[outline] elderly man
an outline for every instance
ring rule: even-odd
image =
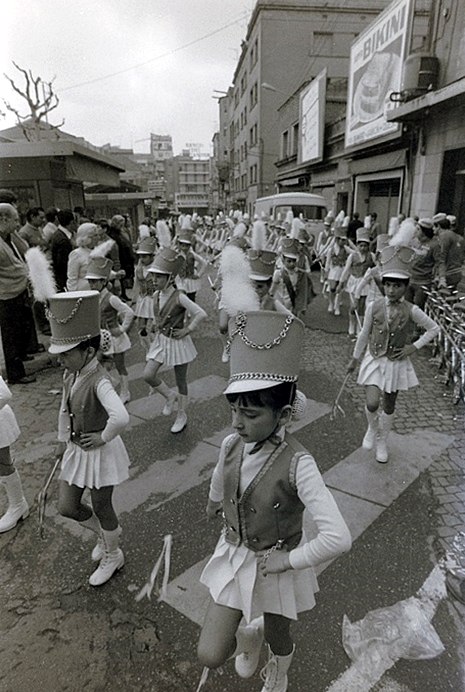
[[[27,269],[24,259],[24,253],[29,246],[16,233],[19,226],[19,218],[17,210],[13,205],[6,203],[0,203],[0,327],[6,370],[6,374],[9,384],[25,384],[35,381],[35,377],[26,375],[23,362],[28,359],[27,350],[31,337],[31,332],[34,328],[28,293],[28,276]]]

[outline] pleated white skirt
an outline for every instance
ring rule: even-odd
[[[409,357],[401,360],[390,360],[385,356],[374,358],[368,349],[360,366],[357,383],[363,385],[375,385],[382,391],[389,393],[400,391],[405,391],[419,384],[415,371]]]
[[[125,447],[122,438],[118,436],[112,440],[97,448],[87,451],[72,442],[68,442],[61,464],[61,471],[59,479],[82,488],[98,488],[109,486],[115,486],[121,483],[129,477],[129,471],[130,461]]]
[[[227,542],[222,534],[212,556],[203,571],[200,580],[209,590],[214,602],[240,611],[248,623],[265,612],[282,615],[290,619],[296,620],[299,613],[313,608],[315,604],[314,595],[319,589],[314,569],[310,567],[303,570],[290,570],[277,574],[268,574],[265,578],[258,569],[258,558],[256,554],[243,545],[235,546]]]
[[[14,413],[10,406],[7,404],[0,409],[0,448],[9,447],[12,443],[16,441],[20,434],[20,430]]]
[[[197,351],[191,337],[188,335],[179,339],[170,338],[159,332],[157,332],[145,359],[148,360],[154,360],[159,363],[162,363],[168,366],[178,365],[191,362],[197,357]]]
[[[121,353],[125,352],[131,348],[131,342],[126,332],[122,334],[117,336],[112,335],[112,339],[110,348],[106,354],[110,355],[117,353]]]
[[[154,319],[153,300],[153,296],[147,295],[148,296],[138,298],[136,304],[134,311],[137,318],[138,317],[148,319]]]

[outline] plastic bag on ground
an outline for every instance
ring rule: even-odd
[[[400,658],[415,660],[433,658],[444,652],[444,647],[437,633],[428,618],[419,599],[412,597],[391,606],[371,611],[362,620],[352,623],[344,614],[342,629],[342,637],[344,649],[349,657],[367,678],[372,678],[378,668],[388,669]]]

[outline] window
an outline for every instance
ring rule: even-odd
[[[241,189],[244,190],[247,188],[247,175],[246,173],[241,176]]]
[[[247,73],[244,73],[244,74],[241,79],[241,96],[243,96],[247,89]]]
[[[259,84],[255,83],[250,90],[249,94],[250,96],[250,111],[254,108],[257,103],[258,97],[258,85]]]
[[[256,64],[258,60],[258,38],[257,38],[254,43],[251,49],[250,54],[250,69],[254,69],[253,68]]]
[[[281,152],[281,158],[285,159],[286,158],[288,157],[289,153],[289,132],[287,129],[286,131],[282,133]]]
[[[296,123],[293,127],[292,148],[292,152],[293,156],[298,154],[299,144],[299,123]]]

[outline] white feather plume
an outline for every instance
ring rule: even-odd
[[[285,223],[291,225],[294,218],[294,216],[292,210],[288,210],[286,214],[285,221]]]
[[[220,266],[220,271],[222,279],[221,292],[221,302],[227,313],[231,318],[240,312],[245,312],[254,311],[259,309],[259,299],[249,276],[250,272],[250,264],[246,256],[242,250],[237,247],[228,245],[221,251]]]
[[[265,248],[267,241],[267,236],[265,224],[262,220],[256,220],[253,224],[251,238],[251,244],[253,249],[258,250],[262,250]]]
[[[345,216],[345,211],[343,210],[341,210],[337,215],[334,221],[334,226],[337,227],[341,227],[343,224]]]
[[[406,218],[400,225],[399,229],[395,235],[390,239],[389,244],[392,246],[403,246],[414,247],[418,245],[417,236],[417,227],[415,221],[411,218]]]
[[[93,248],[90,252],[90,257],[93,258],[101,257],[106,257],[111,250],[115,244],[115,242],[112,238],[99,244]]]
[[[291,238],[298,239],[300,230],[304,227],[304,225],[302,221],[298,218],[294,218],[292,222],[291,228],[290,235]]]
[[[366,215],[364,219],[364,228],[370,231],[372,223],[372,219],[370,215]]]
[[[41,302],[46,303],[51,296],[57,293],[57,289],[53,275],[52,269],[48,260],[44,253],[37,247],[32,247],[25,252],[25,257],[28,268],[29,275],[35,299]]]
[[[388,231],[388,235],[392,237],[396,235],[399,229],[399,221],[397,217],[391,217],[389,223]]]
[[[171,247],[172,240],[170,231],[165,221],[163,220],[158,220],[156,223],[156,233],[158,242],[161,248],[167,248]]]

